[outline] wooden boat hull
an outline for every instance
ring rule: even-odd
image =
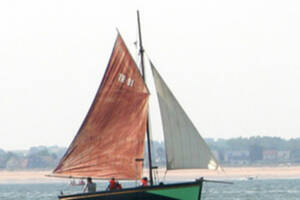
[[[203,180],[201,179],[193,182],[170,184],[156,186],[142,187],[126,189],[111,191],[107,191],[91,193],[83,193],[71,195],[58,196],[60,200],[176,200],[200,200],[201,196]]]

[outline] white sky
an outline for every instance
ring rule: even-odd
[[[242,136],[246,137],[260,135],[288,138],[298,137],[300,130],[300,97],[299,93],[300,79],[300,3],[296,0],[259,0],[243,1],[239,0],[157,1],[125,1],[51,0],[47,1],[37,0],[0,0],[0,148],[7,150],[14,149],[23,149],[37,145],[55,145],[66,146],[71,142],[87,112],[101,80],[111,52],[118,28],[129,47],[133,50],[133,43],[137,37],[136,9],[140,9],[144,47],[163,77],[198,129],[203,137],[226,138]]]

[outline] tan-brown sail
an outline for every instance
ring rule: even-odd
[[[81,127],[66,153],[53,173],[57,175],[80,177],[84,177],[89,176],[104,179],[114,177],[118,179],[140,179],[142,171],[142,163],[135,160],[144,157],[144,141],[148,108],[148,99],[149,93],[142,77],[125,44],[120,35],[118,34],[113,51],[102,82],[91,107]]]

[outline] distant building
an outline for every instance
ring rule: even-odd
[[[286,161],[290,160],[290,151],[278,151],[277,155],[277,159],[280,161]]]
[[[238,163],[247,163],[249,160],[249,155],[250,155],[249,151],[226,151],[224,157],[224,161],[230,163],[237,163],[238,160]]]
[[[278,151],[276,150],[264,150],[263,153],[263,160],[266,161],[276,161],[278,157]]]
[[[291,153],[290,158],[293,162],[300,163],[300,149],[295,149],[297,150],[293,150]]]

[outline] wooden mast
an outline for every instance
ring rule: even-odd
[[[148,111],[147,128],[146,132],[147,138],[148,156],[149,169],[149,173],[150,185],[153,185],[152,165],[151,150],[151,141],[150,136],[149,117],[149,113]],[[138,9],[137,12],[138,27],[139,35],[139,52],[141,57],[141,61],[142,75],[145,82],[146,82],[145,70],[144,63],[144,50],[142,44],[141,28],[140,21],[140,17]]]

